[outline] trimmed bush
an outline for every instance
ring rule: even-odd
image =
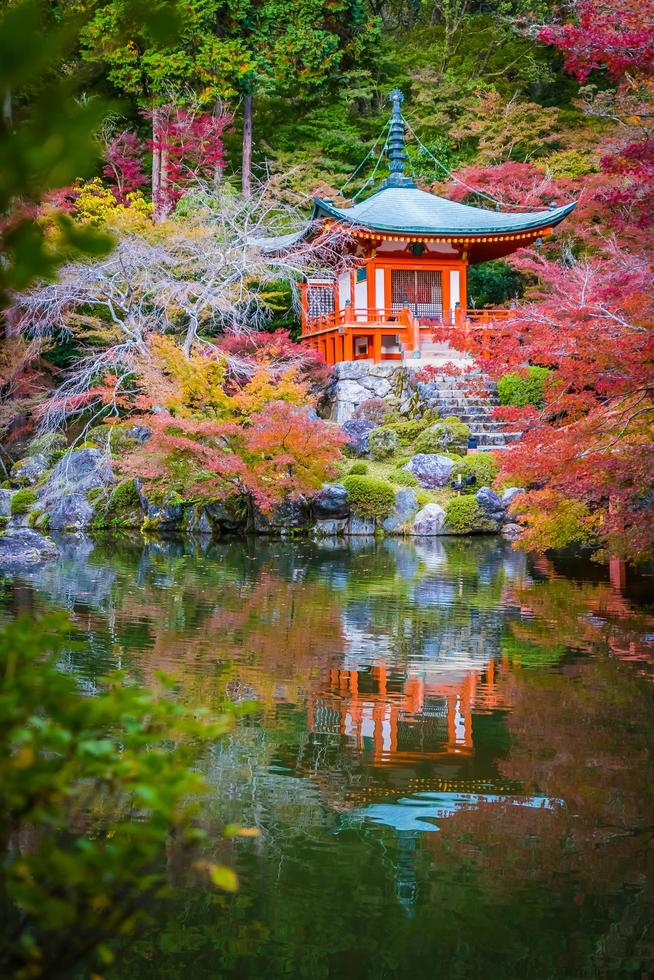
[[[349,472],[350,475],[364,475],[368,473],[368,467],[366,463],[362,462],[356,462],[350,467]]]
[[[476,499],[470,496],[458,496],[449,500],[446,506],[446,520],[447,530],[453,533],[463,534],[470,533],[475,530],[482,516],[480,507]]]
[[[500,404],[510,406],[523,407],[530,405],[541,408],[544,404],[544,384],[551,372],[548,368],[536,366],[530,366],[525,373],[512,372],[505,375],[498,381],[497,387]]]
[[[419,436],[415,444],[415,453],[432,453],[447,452],[461,455],[467,450],[470,428],[456,417],[449,417],[444,420],[433,425]]]
[[[461,493],[466,494],[475,494],[483,486],[492,487],[499,471],[499,467],[488,453],[479,452],[469,454],[456,464],[451,476],[451,482],[455,482],[458,475],[461,475],[462,480]]]
[[[19,489],[12,497],[10,508],[12,516],[18,516],[26,513],[37,500],[37,495],[35,491],[30,488]]]
[[[380,427],[371,431],[368,438],[369,453],[374,460],[381,461],[393,456],[396,452],[398,448],[398,439],[393,429],[386,427]]]
[[[415,487],[419,485],[418,481],[412,473],[408,471],[400,469],[392,470],[388,475],[388,480],[395,485],[403,487]]]
[[[391,514],[395,505],[395,488],[388,482],[373,477],[353,475],[355,476],[348,476],[342,481],[348,493],[348,501],[355,516],[365,519],[374,519],[383,520]]]

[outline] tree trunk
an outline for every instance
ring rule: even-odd
[[[170,209],[168,169],[168,148],[162,147],[160,154],[159,196],[159,207],[160,217],[165,217],[168,213]]]
[[[2,117],[5,128],[9,131],[13,128],[12,94],[11,89],[7,88],[4,94],[2,106]]]
[[[251,191],[252,147],[252,94],[249,92],[244,95],[243,102],[243,135],[242,158],[242,192],[244,197],[251,197]]]
[[[161,172],[161,151],[159,147],[153,145],[152,154],[152,181],[151,194],[156,216],[159,207]],[[158,110],[154,107],[152,115],[152,141],[154,145],[158,142],[159,134],[159,121]]]

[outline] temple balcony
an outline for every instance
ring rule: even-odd
[[[469,351],[478,346],[472,342],[474,331],[482,331],[482,351],[484,339],[512,314],[506,309],[465,310],[458,307],[452,314],[439,312],[433,316],[416,316],[408,306],[397,308],[358,308],[347,305],[344,309],[303,317],[301,340],[320,352],[329,364],[355,360],[370,360],[376,363],[398,361],[429,364],[466,359],[466,353],[451,347],[448,342],[451,330],[462,331],[470,337]]]

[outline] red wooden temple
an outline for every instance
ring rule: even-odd
[[[306,280],[302,285],[302,340],[319,350],[331,365],[340,361],[372,358],[374,362],[420,356],[423,341],[437,341],[444,327],[465,326],[506,316],[506,311],[470,310],[467,304],[467,269],[471,265],[505,256],[548,235],[575,208],[575,203],[546,210],[513,212],[492,210],[460,204],[421,190],[406,173],[405,124],[401,113],[402,93],[396,89],[391,94],[392,112],[386,146],[390,175],[374,195],[349,207],[337,207],[329,199],[315,199],[311,234],[343,233],[344,248],[343,263],[326,277]]]

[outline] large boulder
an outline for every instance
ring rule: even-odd
[[[254,515],[254,527],[257,532],[265,534],[286,534],[306,528],[309,521],[309,506],[306,499],[302,496],[295,499],[286,499],[276,506],[269,513],[265,513],[256,508]]]
[[[507,509],[514,499],[525,492],[523,488],[517,487],[511,487],[504,490],[501,498],[502,504]]]
[[[212,525],[216,527],[219,532],[227,534],[237,532],[245,526],[245,515],[240,501],[235,495],[221,500],[216,500],[206,504],[204,509]]]
[[[11,469],[10,477],[12,482],[22,487],[35,485],[49,467],[48,459],[41,452],[16,462]]]
[[[397,491],[395,497],[395,507],[393,513],[383,521],[382,526],[386,532],[392,533],[403,527],[413,521],[419,509],[416,493],[412,488],[408,487]]]
[[[326,485],[313,499],[312,504],[313,517],[318,521],[344,519],[349,517],[350,511],[345,487],[340,484]]]
[[[336,537],[344,534],[348,524],[348,519],[343,518],[339,519],[321,519],[316,521],[312,531],[312,536],[317,539]]]
[[[416,454],[403,468],[413,474],[421,487],[429,489],[441,488],[448,485],[453,468],[455,464],[450,458],[439,454]]]
[[[48,514],[48,528],[55,530],[81,530],[87,527],[91,520],[94,510],[92,505],[83,493],[68,493],[49,500],[47,509],[43,508],[44,513]]]
[[[35,509],[48,516],[48,527],[80,530],[87,527],[93,515],[94,509],[87,496],[90,490],[109,487],[116,481],[106,456],[98,449],[82,449],[68,452],[56,464],[45,483],[38,491]]]
[[[352,454],[359,456],[363,456],[367,454],[369,450],[368,438],[370,433],[377,427],[375,423],[366,419],[350,419],[341,426],[343,432],[348,440],[346,446]]]
[[[476,494],[475,498],[480,507],[482,518],[488,521],[500,524],[503,522],[505,516],[506,508],[498,494],[491,487],[482,486]]]
[[[25,528],[8,531],[0,536],[0,568],[6,571],[11,571],[42,564],[57,557],[59,553],[57,548],[52,541],[33,530]]]
[[[109,461],[100,449],[86,448],[72,451],[67,453],[61,458],[52,471],[48,480],[48,485],[58,484],[69,484],[76,490],[80,492],[86,492],[91,489],[106,486],[115,482]]]
[[[376,528],[376,523],[374,519],[368,519],[352,516],[347,525],[347,534],[353,536],[374,536]]]
[[[0,517],[7,518],[11,516],[11,500],[15,492],[7,489],[0,489]]]
[[[185,530],[187,513],[185,505],[173,494],[169,494],[161,503],[148,504],[146,519],[143,525],[143,530],[150,531],[175,532]]]
[[[418,512],[410,529],[411,534],[418,537],[425,536],[436,536],[444,533],[443,529],[445,522],[445,509],[436,503],[429,503]]]

